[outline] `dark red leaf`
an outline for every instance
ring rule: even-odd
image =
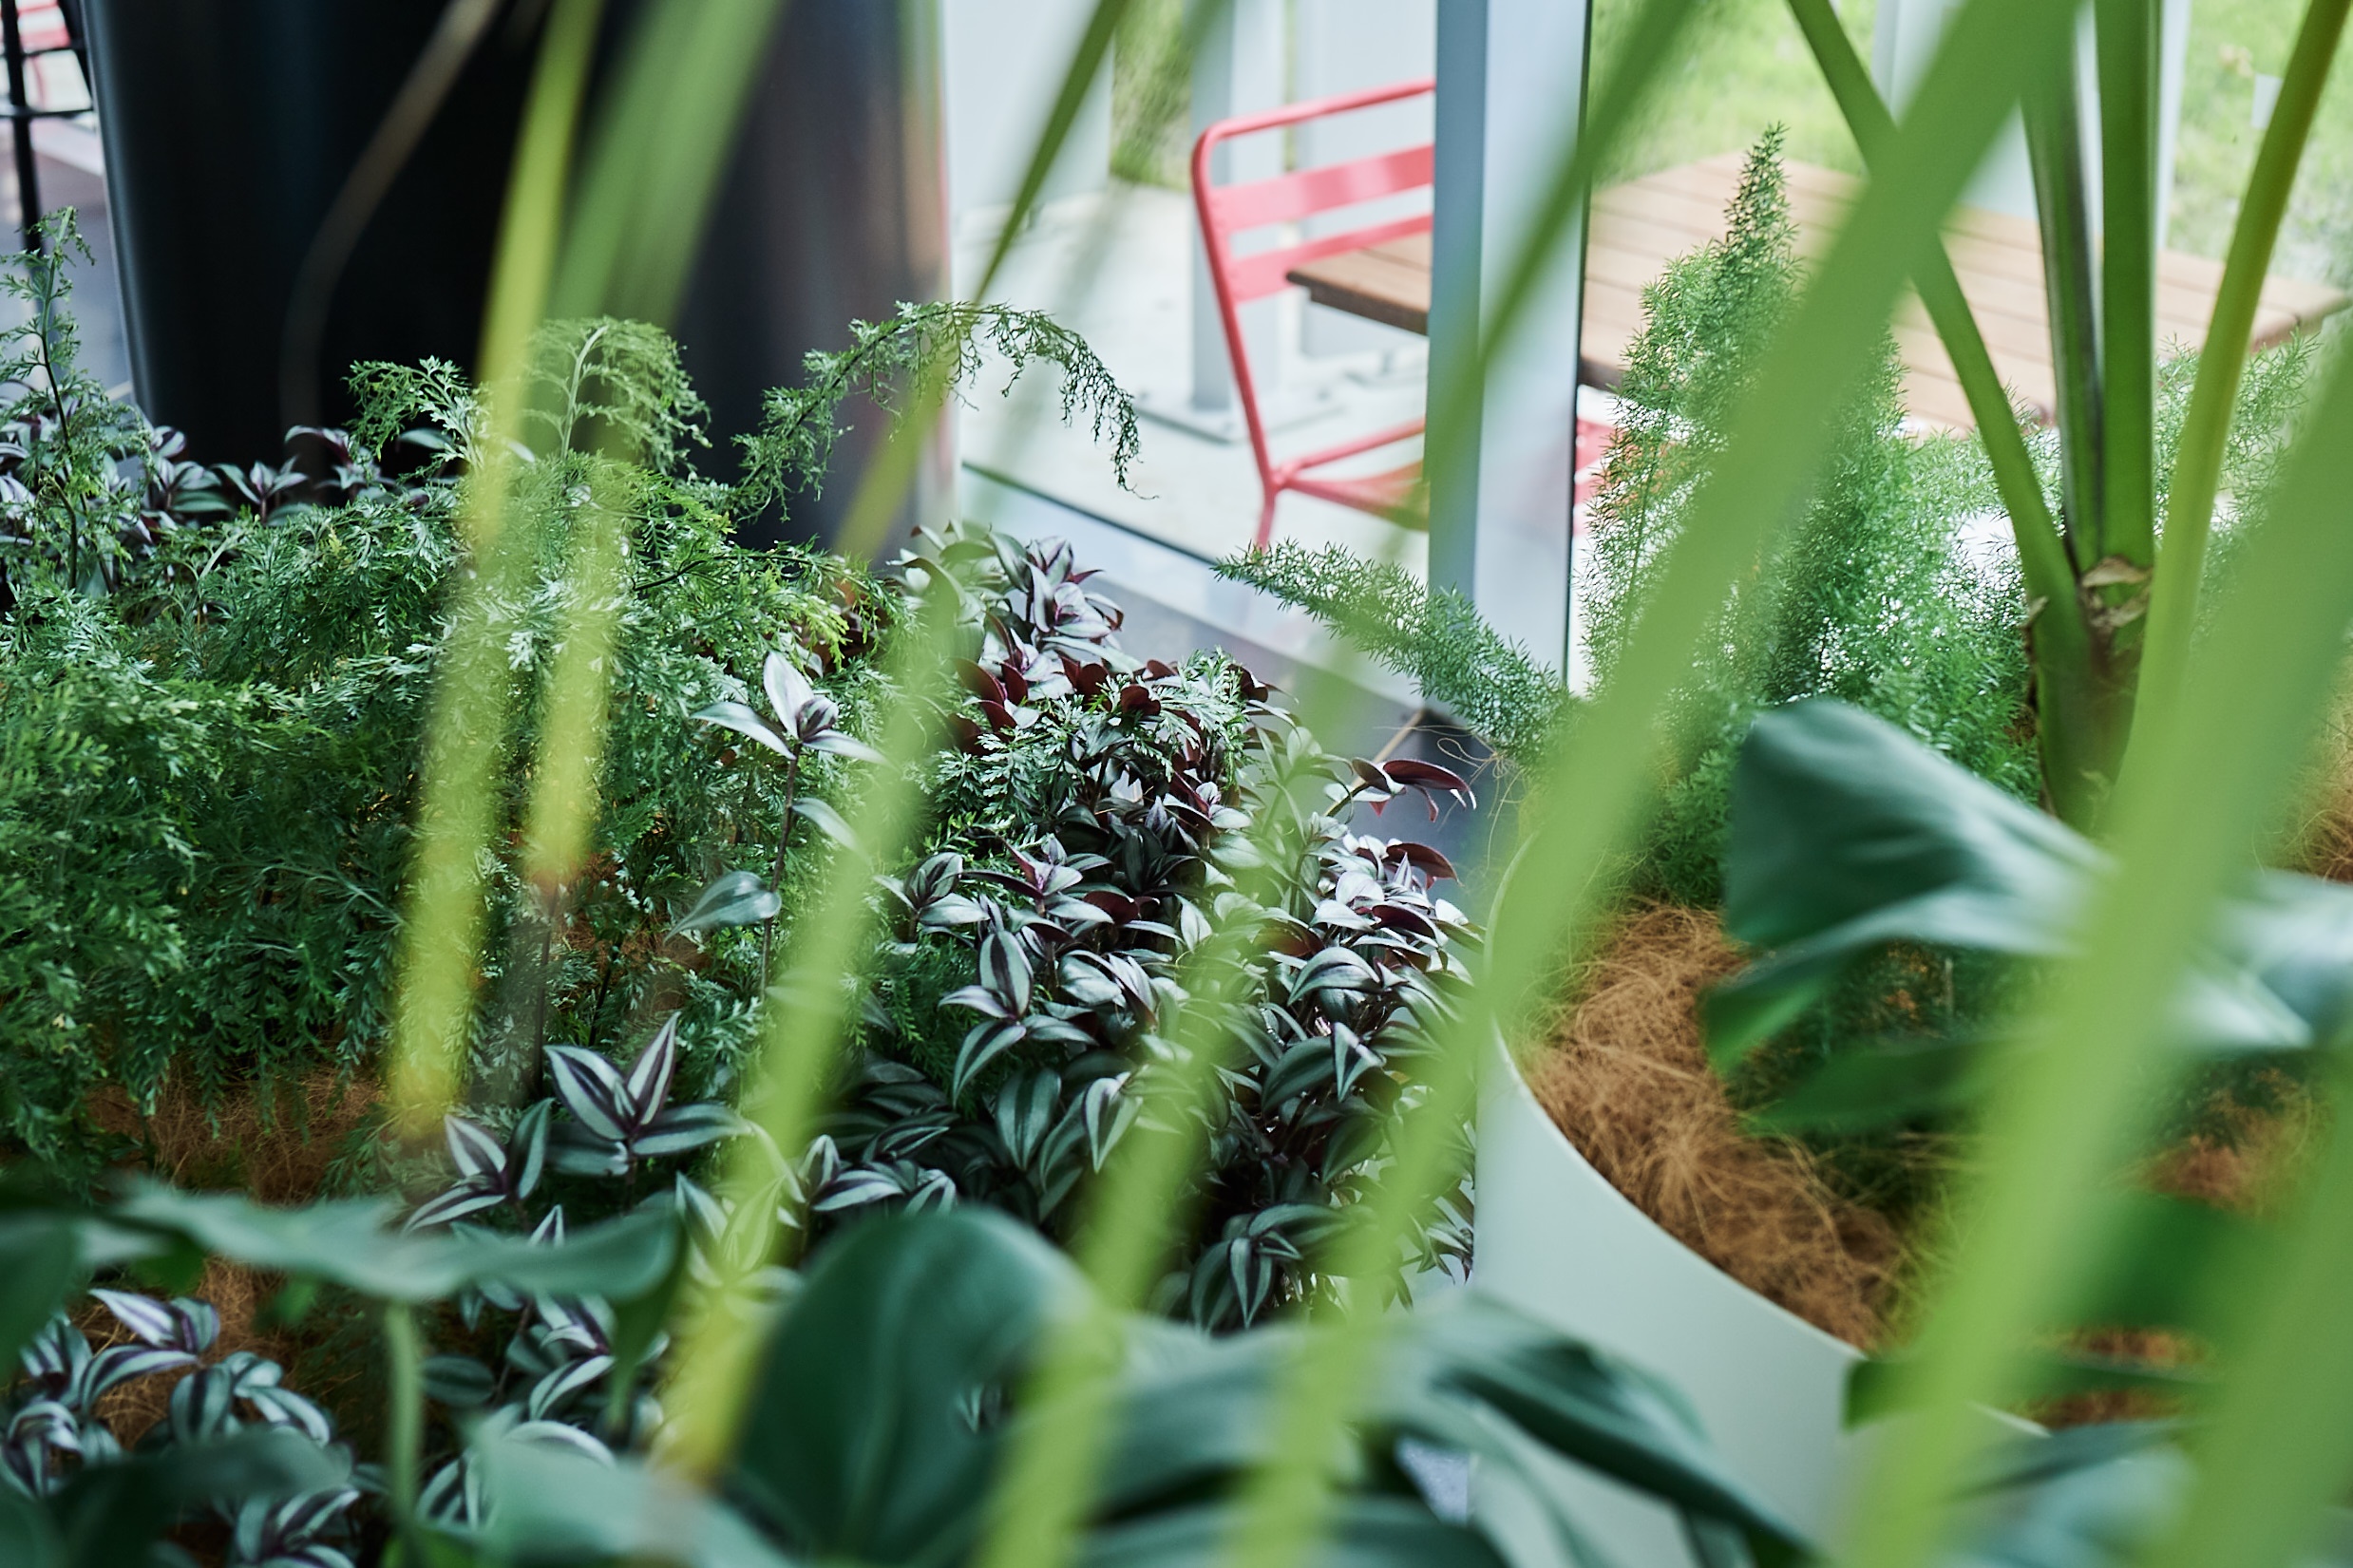
[[[977,697],[1001,705],[1006,701],[1007,692],[1003,685],[984,668],[972,661],[960,661],[958,668],[959,677],[966,690]]]
[[[1472,798],[1469,784],[1458,775],[1446,768],[1421,761],[1401,758],[1385,765],[1385,771],[1396,784],[1428,791],[1441,791],[1454,795],[1469,803]]]
[[[1448,858],[1433,847],[1417,842],[1400,841],[1391,844],[1385,858],[1402,861],[1426,875],[1433,880],[1456,878],[1457,874]]]

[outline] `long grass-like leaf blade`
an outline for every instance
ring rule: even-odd
[[[2166,527],[2152,595],[2142,666],[2135,741],[2136,751],[2151,722],[2162,724],[2184,677],[2204,573],[2205,557],[2229,435],[2254,322],[2280,228],[2353,0],[2311,0],[2299,29],[2275,105],[2238,214],[2182,431],[2167,499]]]
[[[1894,1431],[1858,1494],[1869,1501],[1852,1534],[1849,1560],[1877,1568],[1908,1568],[1926,1560],[1945,1519],[1949,1483],[1982,1427],[1971,1402],[2001,1402],[2016,1386],[2021,1350],[2058,1315],[2099,1249],[2096,1226],[2104,1192],[2133,1159],[2160,1111],[2173,1062],[2158,1049],[2164,1019],[2219,903],[2250,871],[2250,850],[2286,804],[2343,664],[2344,628],[2353,613],[2353,535],[2342,527],[2342,498],[2353,482],[2353,376],[2341,370],[2290,460],[2273,512],[2251,531],[2180,708],[2120,784],[2112,837],[2119,870],[2092,904],[2078,959],[2052,977],[2009,1055],[1984,1125],[1979,1181],[1955,1202],[1971,1219],[1955,1251],[1943,1298],[1922,1332],[1909,1392],[1917,1413]],[[2335,1470],[2313,1484],[2311,1434],[2344,1430],[2335,1359],[2312,1368],[2304,1389],[2337,1403],[2280,1410],[2249,1456],[2277,1471],[2252,1497],[2207,1501],[2226,1520],[2252,1525],[2243,1508],[2289,1507],[2342,1483]],[[2222,1556],[2167,1560],[2260,1562],[2246,1547],[2268,1533],[2229,1539]]]
[[[2099,89],[2101,227],[2098,241],[2102,391],[2103,553],[2147,568],[2154,550],[2155,298],[2157,219],[2158,0],[2095,0],[2096,59]]]
[[[2066,55],[2047,63],[2030,77],[2022,98],[2026,137],[2040,222],[2042,265],[2057,395],[2056,421],[2061,436],[2062,525],[2078,575],[2105,557],[2100,342],[2092,233],[2076,62],[2071,48]]]
[[[901,862],[927,820],[920,765],[938,740],[938,706],[952,688],[949,654],[957,640],[953,594],[942,587],[926,595],[915,619],[898,629],[886,664],[895,696],[884,710],[880,763],[859,770],[860,788],[843,817],[863,853],[837,846],[816,894],[794,919],[779,979],[764,999],[760,1044],[740,1108],[762,1136],[733,1141],[721,1189],[757,1229],[750,1254],[763,1261],[774,1252],[779,1195],[774,1159],[795,1160],[809,1142],[826,1085],[855,1025],[855,997],[844,978],[856,973],[873,928],[869,891],[873,867]],[[715,1477],[732,1448],[766,1322],[745,1298],[737,1280],[712,1289],[681,1329],[666,1403],[677,1413],[665,1433],[668,1456],[686,1472],[707,1482]]]
[[[1369,1274],[1392,1249],[1470,1106],[1472,1067],[1498,1023],[1511,1032],[1541,1004],[1542,984],[1606,906],[1613,860],[1641,819],[1664,735],[1658,719],[1687,674],[1709,624],[1797,508],[1826,447],[1829,409],[1852,394],[1884,333],[1897,295],[2011,104],[1986,84],[2017,81],[2017,66],[2059,55],[2071,19],[2039,0],[1977,0],[1954,24],[1912,114],[1734,414],[1729,446],[1698,492],[1616,675],[1563,737],[1496,914],[1482,992],[1485,1005],[1445,1031],[1441,1080],[1400,1134],[1395,1168],[1338,1243],[1336,1275]],[[1329,1502],[1322,1457],[1350,1415],[1383,1329],[1379,1313],[1363,1311],[1312,1339],[1276,1407],[1283,1428],[1273,1464],[1246,1483],[1238,1557],[1251,1568],[1290,1568],[1318,1536]]]
[[[635,27],[584,160],[573,223],[554,282],[551,309],[558,317],[611,314],[666,324],[674,315],[756,74],[769,56],[767,46],[789,0],[676,0],[647,9]]]
[[[513,587],[531,554],[506,528],[511,443],[527,345],[541,316],[557,249],[560,204],[597,20],[598,0],[561,0],[548,21],[523,117],[486,309],[483,370],[494,388],[485,460],[467,482],[459,521],[478,565],[461,587],[447,652],[432,690],[414,860],[404,902],[389,1077],[394,1114],[408,1137],[430,1138],[454,1092],[457,1045],[467,1030],[484,919],[481,853],[496,830],[494,776],[507,751],[505,656],[484,619],[488,605]]]
[[[1946,351],[1977,424],[1979,437],[2011,522],[2029,597],[2063,607],[2072,601],[2074,583],[2064,546],[2013,406],[1947,255],[1941,242],[1915,272],[1914,287]],[[1880,97],[1830,0],[1790,0],[1790,8],[1869,167],[1884,157],[1897,133],[1894,119]],[[2037,626],[2039,638],[2059,637],[2082,646],[2082,629],[2076,617],[2056,615]]]

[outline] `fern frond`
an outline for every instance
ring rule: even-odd
[[[805,358],[805,385],[769,392],[761,430],[738,440],[744,449],[746,477],[736,492],[736,509],[743,518],[755,515],[794,490],[820,488],[836,443],[846,428],[836,424],[842,404],[854,394],[864,394],[890,414],[970,384],[981,371],[987,350],[1005,358],[1011,369],[1006,390],[1035,364],[1051,365],[1061,371],[1060,414],[1067,425],[1084,418],[1096,441],[1110,444],[1114,475],[1125,488],[1140,450],[1140,428],[1134,403],[1081,336],[1044,314],[1000,305],[948,301],[901,305],[896,317],[882,323],[852,323],[852,346],[837,353],[812,352]]]
[[[1312,551],[1286,541],[1217,563],[1218,575],[1258,589],[1309,613],[1347,644],[1414,682],[1429,702],[1444,709],[1507,759],[1529,766],[1542,757],[1569,701],[1557,677],[1520,645],[1495,632],[1459,592],[1431,589],[1395,565],[1361,557],[1337,545]]]

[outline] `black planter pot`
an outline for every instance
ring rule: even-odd
[[[297,276],[324,218],[440,18],[431,0],[85,0],[136,394],[152,418],[185,429],[199,457],[237,461],[275,454],[289,424],[349,419],[344,379],[354,361],[438,358],[472,365],[517,125],[532,63],[536,5],[520,0],[490,28],[336,274],[313,353],[286,379],[280,362]],[[731,166],[721,184],[677,328],[691,371],[714,411],[710,472],[734,471],[733,437],[755,426],[764,390],[799,380],[804,353],[846,343],[846,324],[944,291],[947,269],[934,0],[792,0],[769,47]],[[791,534],[829,538],[853,488],[846,479],[792,509]],[[836,475],[852,475],[882,422],[853,413]],[[284,390],[309,381],[318,389],[311,406],[290,406]]]
[[[289,424],[348,418],[343,377],[355,359],[474,358],[509,158],[528,72],[532,39],[494,26],[358,240],[335,283],[308,378],[320,389],[313,406],[283,406],[280,351],[296,274],[327,213],[437,22],[440,7],[418,0],[85,0],[134,384],[150,417],[185,429],[199,456],[240,462],[275,454]]]
[[[713,209],[676,329],[690,372],[712,407],[714,447],[731,448],[733,437],[757,427],[762,397],[772,387],[800,384],[806,351],[847,348],[851,320],[882,320],[902,302],[943,298],[949,285],[937,2],[933,0],[790,0]],[[887,425],[878,410],[854,407],[824,491],[793,498],[787,520],[751,520],[746,531],[762,538],[834,539],[851,503],[857,477]],[[913,501],[901,523],[938,507],[936,491]],[[731,450],[710,466],[732,474]]]

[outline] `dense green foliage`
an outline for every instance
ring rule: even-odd
[[[1413,680],[1424,698],[1458,720],[1503,757],[1527,769],[1539,765],[1570,702],[1555,674],[1521,647],[1493,631],[1459,591],[1431,589],[1395,563],[1366,558],[1336,544],[1314,549],[1284,539],[1218,563],[1218,573],[1306,610],[1358,649]]]
[[[648,1451],[662,1411],[650,1393],[607,1404],[613,1379],[632,1387],[672,1295],[696,1303],[734,1266],[717,1237],[662,1205],[616,1223],[531,1240],[389,1232],[379,1206],[332,1203],[290,1212],[149,1188],[100,1215],[23,1203],[0,1251],[25,1312],[0,1324],[0,1353],[24,1348],[29,1376],[5,1410],[9,1445],[0,1470],[0,1552],[22,1568],[89,1568],[194,1560],[158,1537],[209,1542],[228,1568],[335,1568],[397,1559],[448,1564],[678,1562],[760,1568],[822,1559],[914,1567],[969,1562],[995,1519],[1004,1461],[1047,1413],[1022,1374],[1091,1301],[1084,1275],[1024,1228],[991,1215],[913,1215],[864,1226],[821,1252],[802,1277],[773,1276],[744,1418],[703,1495]],[[1620,1479],[1736,1549],[1790,1551],[1800,1540],[1772,1506],[1724,1469],[1672,1390],[1497,1303],[1463,1295],[1398,1316],[1360,1418],[1337,1447],[1333,1562],[1350,1568],[1429,1562],[1542,1568],[1577,1514],[1552,1479],[1564,1463]],[[1107,1344],[1107,1453],[1077,1513],[1087,1559],[1167,1568],[1197,1562],[1233,1528],[1236,1483],[1280,1442],[1267,1411],[1312,1327],[1295,1323],[1226,1338],[1128,1317]],[[93,1269],[123,1287],[206,1254],[351,1290],[383,1310],[394,1361],[391,1441],[366,1465],[270,1364],[240,1353],[191,1371],[218,1329],[209,1308],[117,1288],[100,1294],[123,1340],[99,1351],[49,1306]],[[1545,1524],[1532,1539],[1475,1518],[1421,1479],[1439,1451],[1478,1456],[1483,1483]],[[93,1410],[109,1389],[183,1373],[166,1414],[127,1452]],[[479,1314],[521,1311],[532,1331],[499,1369],[443,1351]],[[481,1413],[503,1378],[532,1384],[530,1397]]]
[[[1460,779],[1426,764],[1345,762],[1324,755],[1247,671],[1213,651],[1177,667],[1136,659],[1118,646],[1119,609],[1089,587],[1063,545],[1029,549],[956,532],[906,564],[909,580],[965,604],[972,645],[956,749],[932,763],[933,832],[917,863],[889,880],[893,931],[880,953],[863,1059],[809,1180],[820,1211],[853,1211],[876,1201],[980,1200],[1010,1209],[1061,1236],[1076,1222],[1080,1183],[1108,1159],[1183,1046],[1172,1030],[1182,1008],[1214,1008],[1221,1023],[1205,1047],[1224,1052],[1202,1185],[1186,1200],[1197,1237],[1160,1289],[1164,1307],[1227,1328],[1329,1288],[1315,1253],[1389,1160],[1390,1111],[1419,1086],[1429,1029],[1450,1011],[1464,972],[1453,947],[1471,935],[1461,914],[1433,890],[1452,869],[1426,846],[1354,829],[1351,815],[1409,791],[1469,796]],[[1421,1218],[1417,1265],[1468,1256],[1467,1201],[1451,1198]]]
[[[1964,520],[1988,503],[1964,445],[1952,440],[1916,441],[1903,430],[1893,343],[1887,344],[1864,392],[1837,418],[1835,444],[1803,513],[1768,563],[1729,600],[1702,662],[1679,696],[1676,722],[1682,758],[1644,852],[1641,890],[1694,903],[1716,901],[1730,759],[1754,712],[1804,697],[1831,694],[1894,720],[1972,770],[2021,794],[2036,788],[2031,749],[2020,741],[2025,669],[2019,590],[2005,566],[1964,548]],[[1774,132],[1754,152],[1731,210],[1726,239],[1675,264],[1645,292],[1645,326],[1630,349],[1617,432],[1593,509],[1591,566],[1581,600],[1596,682],[1607,683],[1648,594],[1662,549],[1679,532],[1691,496],[1728,439],[1728,414],[1755,377],[1759,347],[1793,299],[1801,277]]]
[[[982,368],[973,334],[1016,368],[1040,359],[1063,368],[1066,408],[1091,418],[1119,466],[1133,453],[1132,414],[1085,346],[1042,318],[955,306],[910,311],[812,363],[806,387],[774,395],[738,487],[696,475],[702,407],[660,332],[613,320],[551,325],[537,343],[520,427],[532,450],[503,526],[528,531],[532,569],[487,612],[505,649],[511,725],[498,819],[521,822],[551,664],[582,608],[579,560],[591,529],[624,529],[597,821],[582,870],[558,888],[527,879],[519,832],[498,853],[467,1075],[483,1139],[506,1139],[661,1028],[660,1096],[725,1101],[738,1091],[778,932],[788,934],[848,829],[828,803],[876,757],[862,741],[907,593],[954,595],[970,654],[947,747],[920,765],[934,815],[915,860],[875,891],[893,926],[867,958],[863,1046],[815,1148],[778,1155],[778,1200],[821,1230],[881,1207],[985,1200],[1063,1235],[1082,1186],[1132,1124],[1177,1006],[1213,985],[1232,1053],[1192,1243],[1161,1295],[1167,1308],[1226,1328],[1324,1288],[1309,1257],[1386,1158],[1383,1129],[1457,971],[1461,916],[1431,891],[1452,868],[1421,846],[1352,833],[1349,812],[1408,789],[1464,791],[1442,770],[1327,759],[1242,669],[1214,654],[1167,668],[1119,649],[1119,614],[1068,555],[955,531],[882,580],[808,551],[744,549],[730,529],[824,466],[844,394],[923,395]],[[302,432],[290,466],[236,476],[263,504],[161,524],[157,549],[105,584],[68,588],[37,554],[19,557],[20,605],[0,632],[0,917],[26,935],[0,956],[0,1033],[12,1138],[47,1165],[81,1176],[125,1153],[91,1118],[102,1089],[150,1109],[163,1091],[274,1100],[291,1078],[321,1071],[365,1079],[383,1040],[428,692],[443,664],[448,586],[467,562],[465,484],[490,420],[481,393],[447,365],[362,367],[355,433]],[[668,1130],[622,1162],[631,1179],[671,1180],[731,1126],[716,1109],[691,1139]],[[416,1181],[433,1162],[373,1146],[346,1162],[349,1180]],[[1463,1255],[1467,1204],[1451,1200],[1426,1220],[1424,1261]],[[1208,929],[1253,935],[1205,971],[1192,961]],[[611,1211],[620,1193],[571,1195],[574,1219]],[[540,1217],[509,1203],[486,1218],[527,1226]]]
[[[451,457],[477,417],[468,389],[445,366],[362,371],[364,439],[346,448],[332,498],[254,510],[199,530],[204,564],[126,620],[123,595],[103,598],[28,579],[0,636],[1,922],[24,934],[0,958],[0,1011],[12,1131],[45,1159],[84,1168],[104,1152],[83,1119],[91,1090],[111,1080],[146,1105],[173,1075],[202,1093],[331,1064],[351,1070],[379,1040],[425,703],[437,664],[446,581],[463,561]],[[749,553],[730,541],[726,490],[687,474],[564,445],[584,419],[673,463],[697,411],[666,341],[641,329],[599,324],[550,332],[543,363],[559,367],[548,446],[522,484],[518,523],[536,532],[540,559],[524,593],[500,607],[522,733],[567,612],[573,533],[594,507],[627,519],[631,579],[619,624],[598,855],[559,944],[503,930],[483,969],[502,1006],[484,1011],[475,1049],[486,1068],[517,1031],[607,1044],[660,995],[693,996],[707,1020],[740,1010],[726,986],[732,953],[703,977],[658,942],[671,906],[692,896],[748,826],[746,790],[684,724],[701,703],[740,693],[766,649],[783,638],[860,690],[854,656],[883,625],[853,572],[801,552]],[[378,466],[389,434],[414,425],[434,433],[439,451],[407,477]]]

